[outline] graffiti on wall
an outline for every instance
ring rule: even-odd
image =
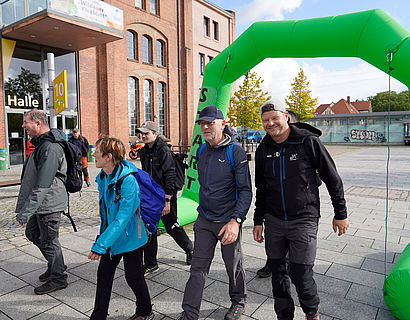
[[[356,140],[370,140],[374,142],[380,142],[378,143],[384,142],[386,141],[386,137],[385,139],[384,133],[374,131],[362,130],[352,129],[350,132],[350,137],[345,137],[345,139],[343,139],[347,142],[351,140],[349,139]]]

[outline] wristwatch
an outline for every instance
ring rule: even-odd
[[[165,202],[170,202],[170,198],[165,198]]]
[[[232,219],[233,219],[239,224],[240,224],[244,221],[239,217],[232,217]]]

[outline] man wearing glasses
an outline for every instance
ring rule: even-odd
[[[231,306],[225,316],[225,320],[239,320],[245,310],[246,296],[246,285],[241,246],[241,237],[242,225],[252,200],[252,189],[249,168],[246,154],[240,145],[235,143],[236,132],[227,128],[222,112],[216,106],[208,106],[201,111],[198,119],[205,142],[197,151],[196,162],[198,173],[198,180],[200,184],[198,213],[199,214],[194,226],[195,239],[194,246],[194,253],[190,273],[190,277],[186,285],[182,305],[183,311],[178,320],[198,320],[204,286],[213,258],[216,245],[220,240],[222,256],[229,279],[229,294],[231,302]]]

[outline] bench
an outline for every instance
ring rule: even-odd
[[[0,188],[2,187],[6,187],[20,185],[21,183],[20,179],[14,179],[16,180],[0,181]]]

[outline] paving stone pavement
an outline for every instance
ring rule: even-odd
[[[385,264],[384,260],[385,210],[389,207],[387,254],[386,268],[389,272],[410,240],[410,204],[409,197],[402,196],[410,191],[410,147],[392,147],[390,152],[391,160],[389,167],[389,188],[396,190],[390,193],[386,204],[386,165],[387,147],[331,146],[327,148],[333,156],[344,183],[351,226],[347,234],[338,238],[331,229],[333,208],[324,186],[321,187],[321,220],[319,225],[317,258],[314,270],[321,300],[320,311],[322,320],[366,319],[377,320],[395,319],[383,301],[382,292]],[[69,285],[66,289],[42,296],[36,296],[33,292],[33,287],[39,285],[38,276],[44,271],[45,262],[37,248],[25,239],[24,230],[14,221],[14,210],[19,187],[0,188],[0,320],[11,319],[34,319],[38,320],[55,319],[87,319],[92,311],[95,291],[97,263],[87,260],[87,255],[98,231],[97,190],[94,182],[89,188],[85,188],[81,195],[72,195],[70,199],[70,209],[79,231],[74,233],[68,220],[63,218],[60,238],[69,274]],[[185,255],[168,235],[161,235],[159,239],[159,272],[146,276],[157,319],[177,319],[180,312],[184,287],[189,275],[189,267],[184,264]],[[264,246],[253,241],[252,232],[253,204],[243,227],[243,247],[248,289],[248,301],[246,311],[242,319],[277,319],[274,315],[270,279],[261,279],[256,276],[256,271],[265,264]],[[229,305],[227,278],[220,254],[217,250],[205,288],[201,310],[201,319],[222,319]],[[121,263],[115,277],[108,319],[127,319],[134,311],[133,295],[125,281],[123,268]],[[8,170],[0,171],[0,181],[19,178],[21,165]],[[93,163],[90,163],[90,175],[93,180],[98,172]],[[295,319],[305,319],[302,310],[297,305]],[[192,225],[184,227],[193,238]],[[253,172],[254,162],[250,163]]]

